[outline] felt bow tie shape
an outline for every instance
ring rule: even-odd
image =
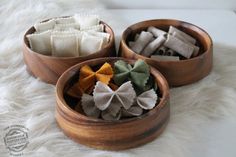
[[[87,94],[83,94],[82,99],[82,107],[86,115],[93,117],[99,117],[101,113],[102,118],[108,120],[118,120],[122,116],[124,117],[137,116],[141,115],[143,113],[143,109],[148,110],[152,109],[155,105],[157,100],[157,96],[154,90],[152,89],[145,92],[136,97],[135,91],[134,90],[130,81],[125,83],[121,86],[115,91],[111,90],[110,87],[103,83],[99,81],[98,81],[94,89],[93,96]]]
[[[125,62],[121,60],[120,60],[116,62],[115,61],[114,68],[115,73],[114,76],[114,81],[117,85],[121,85],[123,83],[127,81],[130,81],[135,85],[140,88],[146,87],[145,86],[148,80],[150,75],[149,66],[142,60],[137,60],[134,65],[133,67]]]
[[[104,83],[104,84],[108,84],[110,80],[113,76],[113,70],[110,64],[106,63],[104,63],[101,67],[100,69],[95,72],[87,65],[83,66],[80,70],[79,85],[83,92],[89,89],[94,86],[96,81],[100,81]]]
[[[133,105],[134,99],[136,96],[136,94],[134,90],[130,81],[127,82],[123,84],[115,91],[113,91],[110,87],[103,83],[99,81],[98,81],[94,89],[93,95],[96,107],[103,111],[104,110],[109,110],[112,115],[115,116],[116,116],[122,106],[123,107],[126,109],[130,108]]]

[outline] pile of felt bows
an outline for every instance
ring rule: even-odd
[[[122,60],[115,61],[113,68],[109,63],[105,63],[101,66],[93,69],[90,66],[86,65],[80,68],[78,83],[77,81],[66,93],[71,96],[81,98],[79,105],[81,105],[84,112],[87,116],[97,118],[101,118],[105,120],[118,120],[122,118],[132,117],[141,115],[147,111],[154,108],[156,106],[158,99],[157,90],[157,86],[155,81],[153,77],[150,73],[150,69],[148,65],[142,60],[137,60],[134,65],[131,65],[126,62]]]

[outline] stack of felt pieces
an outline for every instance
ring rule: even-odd
[[[85,56],[91,54],[100,50],[109,42],[110,34],[104,32],[104,25],[99,23],[100,21],[97,15],[85,15],[78,14],[69,17],[55,18],[51,19],[47,21],[36,23],[34,27],[36,31],[32,34],[27,35],[28,41],[29,39],[30,48],[34,51],[44,55],[60,57],[70,57]]]
[[[157,103],[158,99],[157,90],[157,86],[152,75],[150,74],[150,70],[148,65],[142,60],[137,60],[133,66],[121,60],[119,60],[114,63],[113,69],[109,63],[105,63],[94,71],[90,66],[86,65],[80,68],[78,83],[77,81],[66,93],[71,96],[80,98],[81,102],[77,105],[81,105],[84,113],[88,116],[96,118],[101,118],[107,120],[118,120],[122,118],[132,117],[141,115],[147,111],[155,107]]]
[[[199,48],[196,44],[196,39],[184,32],[172,26],[169,27],[169,31],[167,32],[152,26],[148,27],[147,31],[142,31],[140,34],[136,34],[134,40],[129,42],[129,47],[135,52],[144,56],[154,58],[152,59],[161,60],[176,61],[182,59],[188,59],[197,56],[199,52]]]

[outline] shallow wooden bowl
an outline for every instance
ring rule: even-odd
[[[170,86],[179,86],[189,84],[197,81],[203,78],[208,75],[212,68],[213,48],[213,44],[211,38],[206,31],[192,24],[185,22],[177,20],[167,19],[159,19],[155,20],[152,20],[140,22],[133,25],[127,28],[123,33],[120,45],[119,56],[132,59],[142,59],[159,70],[163,74],[167,80]],[[170,25],[174,26],[190,35],[196,39],[200,47],[200,52],[198,56],[193,58],[184,60],[176,61],[157,61],[153,59],[140,55],[131,50],[127,45],[128,41],[133,40],[136,33],[140,33],[142,30],[146,30],[149,26],[153,26],[161,29],[167,31]]]
[[[101,22],[105,27],[105,32],[109,33],[110,35],[110,40],[108,44],[102,49],[90,55],[78,57],[56,57],[43,55],[32,50],[30,48],[29,42],[26,36],[26,35],[34,33],[35,31],[34,27],[32,27],[28,30],[27,31],[24,36],[23,49],[23,54],[25,63],[27,66],[27,71],[34,76],[39,78],[43,81],[52,84],[56,84],[57,81],[63,72],[72,66],[78,63],[91,59],[105,57],[110,56],[114,56],[116,55],[115,48],[115,44],[114,33],[111,27],[105,23]]]
[[[167,124],[170,115],[169,96],[169,88],[166,79],[162,76],[163,75],[151,66],[151,73],[155,78],[159,88],[161,97],[159,102],[155,108],[138,117],[113,121],[92,118],[85,116],[82,112],[80,113],[75,111],[72,106],[69,106],[66,102],[64,94],[74,77],[77,76],[79,71],[82,66],[87,65],[94,66],[101,65],[105,62],[109,62],[112,66],[115,61],[124,58],[101,58],[99,59],[95,59],[80,63],[67,70],[59,79],[56,86],[56,99],[57,103],[56,108],[56,119],[59,126],[64,132],[64,133],[75,141],[93,148],[109,150],[119,150],[126,149],[138,146],[144,144],[153,140],[161,134]],[[135,60],[123,59],[130,64],[134,64]]]

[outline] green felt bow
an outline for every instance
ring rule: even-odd
[[[118,85],[122,85],[124,82],[129,81],[139,88],[144,88],[149,78],[150,74],[149,66],[142,60],[137,60],[134,65],[133,67],[125,62],[121,60],[120,60],[116,62],[115,61],[114,68],[115,73],[113,78],[116,84]]]

